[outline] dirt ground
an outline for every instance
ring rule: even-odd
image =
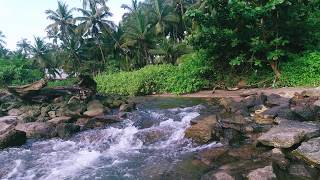
[[[306,90],[311,89],[316,89],[314,88],[276,88],[278,89],[272,88],[257,88],[255,89],[242,89],[234,91],[222,90],[214,90],[216,91],[209,90],[205,91],[201,91],[194,93],[182,95],[176,96],[178,95],[168,94],[154,95],[152,96],[165,97],[184,97],[205,98],[216,98],[229,97],[237,99],[237,98],[241,98],[242,95],[247,94],[257,93],[258,94],[263,93],[267,95],[274,94],[278,94],[284,97],[289,97],[287,98],[293,97],[295,93],[300,93]]]

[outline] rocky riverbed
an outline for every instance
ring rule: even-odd
[[[220,109],[218,113],[201,116],[191,122],[194,124],[186,130],[186,137],[191,138],[197,143],[204,144],[214,141],[218,141],[222,143],[223,147],[217,148],[209,149],[199,153],[199,162],[206,164],[213,169],[201,178],[204,179],[241,179],[246,178],[252,180],[263,179],[313,179],[318,180],[320,176],[320,122],[320,89],[314,89],[305,91],[301,93],[297,93],[292,97],[284,97],[278,94],[263,95],[250,91],[242,94],[242,98],[233,99],[231,98],[220,98],[218,102]]]
[[[153,98],[139,98],[132,101],[122,97],[96,95],[84,100],[77,99],[71,95],[53,98],[49,101],[28,103],[7,92],[0,93],[0,149],[0,160],[9,163],[0,169],[0,177],[7,179],[24,179],[52,179],[56,178],[65,179],[83,179],[102,178],[125,179],[215,179],[219,180],[246,179],[254,180],[283,179],[303,179],[318,180],[320,176],[320,89],[311,89],[289,97],[276,94],[265,94],[252,91],[246,91],[241,94],[241,98],[218,98],[202,100],[197,99]],[[46,166],[46,161],[53,162]]]

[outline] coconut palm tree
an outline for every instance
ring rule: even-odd
[[[24,58],[28,57],[28,56],[30,52],[30,48],[31,44],[30,46],[30,41],[28,41],[28,40],[24,38],[17,42],[16,47],[17,45],[18,51],[20,51],[21,52]]]
[[[109,0],[82,0],[83,5],[83,9],[87,9],[89,6],[89,8],[94,7],[98,5],[105,7],[107,7],[106,4],[108,1]]]
[[[32,58],[41,71],[45,73],[47,71],[48,74],[55,76],[60,73],[58,71],[57,63],[56,59],[52,58],[51,54],[50,53],[50,48],[49,44],[46,43],[43,38],[38,37],[34,37],[34,45],[31,45],[31,49],[30,47]]]
[[[156,23],[155,28],[157,35],[161,35],[160,34],[164,36],[166,35],[165,32],[167,26],[168,28],[169,24],[175,24],[179,22],[179,19],[177,15],[173,13],[175,12],[174,11],[172,7],[167,1],[168,0],[150,0],[150,2],[149,2],[152,15],[156,18]]]
[[[136,58],[138,67],[142,67],[147,64],[150,63],[154,64],[153,59],[153,58],[149,52],[149,51],[152,47],[154,44],[153,39],[154,41],[154,32],[152,26],[149,22],[149,20],[147,12],[140,8],[136,9],[132,9],[134,10],[134,12],[131,17],[128,17],[128,19],[125,24],[125,28],[124,33],[122,37],[123,42],[122,47],[132,52],[130,53]],[[131,7],[134,7],[134,3],[133,6]],[[134,0],[132,1],[135,2]]]
[[[4,47],[6,43],[4,39],[6,38],[2,31],[0,31],[0,46],[3,47]]]
[[[108,32],[111,35],[115,28],[115,24],[111,21],[107,19],[111,16],[112,16],[112,13],[111,13],[109,8],[105,6],[100,7],[96,5],[94,6],[90,6],[89,10],[79,8],[78,11],[82,13],[82,17],[76,17],[75,19],[81,22],[78,26],[79,30],[80,29],[84,32],[83,36],[88,38],[92,38],[95,39],[96,43],[98,46],[100,50],[101,56],[104,63],[105,61],[105,57],[104,52],[102,48],[102,44],[100,38],[101,32],[104,31]]]
[[[54,22],[48,26],[47,25],[47,30],[53,32],[58,30],[58,35],[61,41],[62,40],[64,42],[66,41],[73,27],[75,27],[72,12],[75,10],[72,8],[73,9],[69,9],[67,4],[60,1],[58,1],[58,7],[55,11],[51,10],[47,10],[44,12],[48,15],[47,18],[48,19]]]

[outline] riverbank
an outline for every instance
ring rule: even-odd
[[[210,90],[205,90],[194,93],[180,95],[170,94],[169,93],[152,95],[154,97],[179,97],[200,98],[233,98],[238,99],[242,97],[247,97],[245,96],[256,94],[260,94],[262,93],[266,95],[277,94],[284,97],[293,97],[295,93],[302,93],[303,91],[316,89],[318,88],[305,88],[293,87],[290,87],[286,88],[262,88],[242,89],[232,91],[228,90],[214,90],[216,91]]]

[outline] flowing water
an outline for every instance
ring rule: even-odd
[[[192,100],[152,99],[152,101],[141,102],[137,110],[129,115],[127,119],[120,123],[114,124],[105,128],[96,130],[92,130],[80,133],[67,140],[55,139],[36,141],[29,141],[25,146],[18,148],[12,148],[0,151],[0,179],[24,180],[39,179],[43,180],[70,179],[80,180],[85,179],[109,179],[113,180],[124,179],[195,179],[199,178],[201,170],[193,166],[192,161],[192,157],[198,150],[212,146],[218,146],[214,143],[204,146],[195,146],[188,140],[184,138],[184,131],[190,125],[190,121],[200,115],[205,106],[198,104],[202,102]]]

